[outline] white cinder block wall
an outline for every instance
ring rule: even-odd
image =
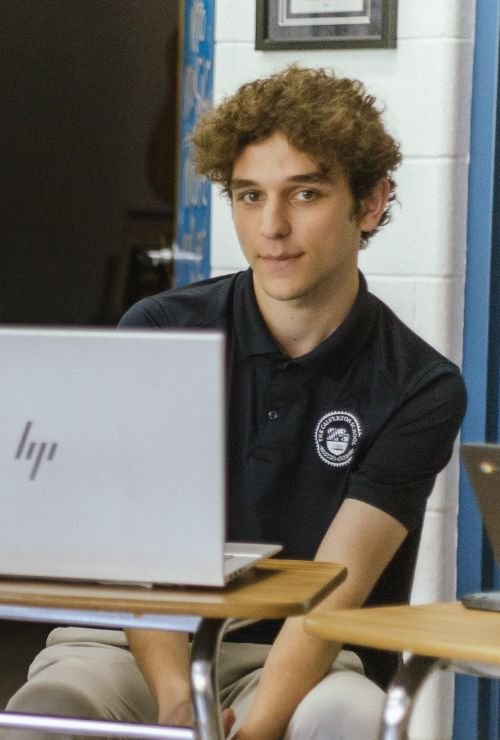
[[[361,79],[386,106],[386,124],[400,142],[405,160],[397,176],[400,204],[394,207],[392,223],[384,228],[361,256],[361,266],[367,277],[371,290],[387,302],[410,327],[455,361],[460,364],[463,308],[471,86],[475,10],[475,0],[399,0],[397,49],[332,50],[263,52],[254,50],[255,0],[216,0],[216,10],[214,98],[216,102],[249,79],[269,74],[294,61],[306,66],[331,66],[341,75]],[[455,591],[455,558],[458,478],[456,461],[441,475],[428,507],[412,600],[421,603],[453,598]],[[453,684],[451,675],[433,678],[421,695],[411,727],[411,740],[448,740],[452,735]],[[227,204],[215,191],[212,202],[211,265],[213,274],[219,274],[246,266],[239,252]]]

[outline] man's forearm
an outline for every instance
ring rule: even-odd
[[[237,740],[281,740],[292,715],[300,702],[305,696],[327,673],[341,646],[337,644],[317,639],[304,632],[301,617],[287,620],[275,642],[264,667],[257,689],[255,699],[242,727],[236,736]]]
[[[189,724],[191,720],[190,700],[189,657],[188,639],[187,634],[176,632],[166,632],[135,630],[127,630],[127,636],[130,648],[157,703],[158,709],[158,721],[164,723]]]
[[[287,620],[270,652],[262,673],[255,699],[240,731],[237,735],[237,740],[280,740],[293,713],[302,699],[326,674],[340,649],[340,645],[312,637],[304,631],[300,617]],[[346,499],[329,528],[318,551],[317,559],[329,562],[343,563],[347,568],[347,579],[315,608],[319,611],[358,607],[363,604],[380,576],[406,536],[407,531],[401,523],[382,511],[356,500]]]

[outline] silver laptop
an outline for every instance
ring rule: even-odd
[[[221,333],[192,331],[81,330],[0,328],[0,575],[9,576],[208,586],[222,586],[233,575],[280,550],[280,545],[231,545],[225,551],[225,480],[224,339]]]
[[[500,564],[500,445],[481,443],[468,443],[461,446],[461,453],[481,515],[496,561]],[[468,607],[500,611],[500,591],[492,591],[465,595],[461,601]]]

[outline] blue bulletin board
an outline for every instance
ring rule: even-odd
[[[214,19],[214,0],[183,0],[183,21],[179,124],[179,150],[176,236],[174,246],[175,274],[175,285],[182,285],[208,277],[210,270],[210,223],[211,187],[206,179],[195,174],[190,141],[190,136],[200,115],[211,105],[213,85]]]
[[[461,432],[461,442],[487,441],[500,444],[500,324],[499,320],[500,292],[500,90],[499,82],[500,40],[500,0],[476,0],[476,11],[469,181],[463,371],[468,393],[468,408]],[[460,486],[457,563],[457,597],[478,590],[500,589],[500,571],[494,567],[494,561],[483,527],[467,475],[462,471]],[[500,740],[500,700],[499,681],[457,674],[455,686],[454,740]]]

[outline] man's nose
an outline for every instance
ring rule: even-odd
[[[278,239],[287,236],[290,232],[290,225],[286,205],[280,199],[268,198],[261,211],[261,220],[260,231],[263,236],[270,239]]]

